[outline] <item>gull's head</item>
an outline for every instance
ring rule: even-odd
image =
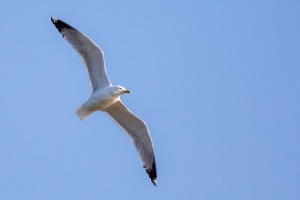
[[[116,85],[118,86],[113,86],[113,92],[114,94],[120,96],[118,95],[123,95],[124,93],[128,93],[129,95],[130,91],[126,89],[122,86],[120,86]]]

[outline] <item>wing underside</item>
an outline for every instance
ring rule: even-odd
[[[90,81],[91,86],[93,91],[97,90],[99,88],[103,88],[111,85],[106,71],[103,51],[90,39],[79,31],[68,24],[58,19],[51,18],[53,23],[61,34],[67,40],[80,56],[83,61],[86,70]]]
[[[154,185],[157,185],[157,175],[155,158],[154,151],[151,138],[146,123],[135,115],[128,109],[126,107],[120,100],[105,110],[107,113],[118,125],[127,135],[134,145],[143,163],[145,169]]]

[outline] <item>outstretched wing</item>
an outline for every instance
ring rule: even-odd
[[[90,82],[93,92],[99,88],[103,88],[111,85],[107,75],[105,66],[104,57],[103,51],[90,39],[86,36],[68,24],[61,20],[57,19],[51,17],[51,20],[58,30],[62,35],[62,37],[66,39],[73,47],[78,53],[82,59],[86,69]]]
[[[126,107],[121,101],[118,101],[109,107],[105,110],[110,117],[114,120],[127,135],[133,143],[143,163],[147,173],[148,173],[149,177],[155,186],[157,185],[157,175],[155,158],[153,146],[151,138],[146,123],[135,115],[128,109]]]

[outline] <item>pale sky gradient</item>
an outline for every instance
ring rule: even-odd
[[[267,200],[300,200],[300,57],[300,1],[147,1],[60,1],[29,1],[6,1],[1,3],[0,10],[1,23],[0,98],[1,106],[0,125],[0,200],[53,200],[144,199]],[[73,111],[88,98],[91,92],[82,62],[70,45],[62,38],[50,20],[51,16],[62,19],[87,35],[102,48],[105,54],[107,70],[112,83],[121,85],[131,90],[131,94],[122,96],[123,102],[134,112],[148,123],[156,154],[158,174],[158,188],[154,187],[144,170],[135,150],[125,135],[106,114],[98,112],[82,123]]]

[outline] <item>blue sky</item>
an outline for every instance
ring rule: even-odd
[[[33,200],[98,199],[202,199],[211,200],[228,199],[232,200],[249,199],[300,199],[300,105],[300,20],[300,1],[294,1],[117,1],[39,1],[3,1],[0,7],[1,26],[0,95],[1,108],[0,123],[0,199],[10,200],[27,199]],[[122,85],[131,90],[132,94],[123,96],[122,100],[130,109],[147,122],[151,133],[156,155],[158,174],[158,188],[154,187],[144,170],[135,150],[128,139],[106,114],[98,112],[82,123],[73,111],[90,96],[89,84],[80,58],[58,32],[50,21],[51,16],[62,19],[87,35],[104,50],[108,74],[112,83]]]

